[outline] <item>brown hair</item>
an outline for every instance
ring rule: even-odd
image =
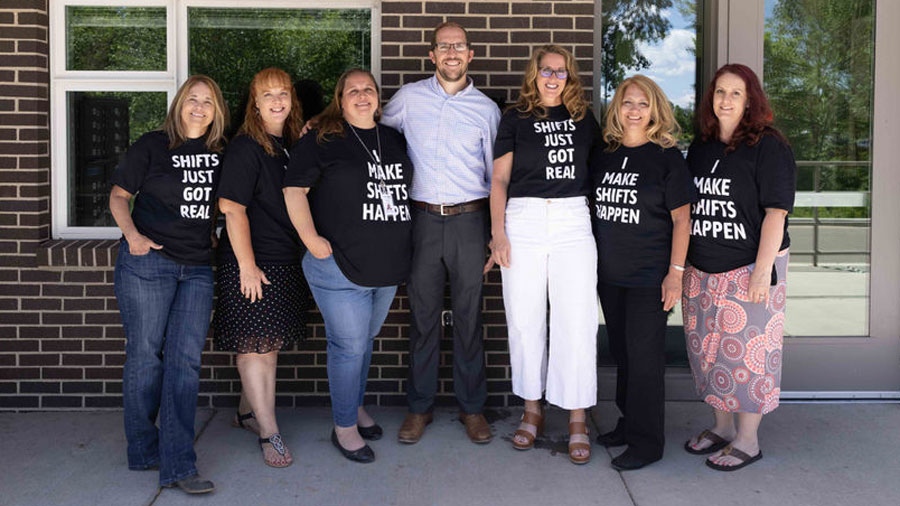
[[[606,150],[610,152],[615,151],[621,144],[624,134],[624,128],[619,119],[619,110],[623,103],[626,90],[630,86],[634,86],[641,90],[648,98],[649,102],[650,118],[646,133],[648,140],[664,148],[669,148],[676,145],[681,132],[680,126],[675,119],[671,106],[663,90],[651,79],[642,75],[635,75],[623,81],[617,88],[605,116],[605,131],[603,135],[604,140],[608,145]]]
[[[208,86],[213,93],[214,116],[212,122],[207,129],[205,143],[208,150],[218,152],[224,148],[225,142],[224,132],[229,122],[229,114],[221,90],[214,80],[206,75],[191,75],[179,88],[170,106],[162,126],[159,128],[169,137],[169,149],[175,149],[187,140],[185,130],[181,120],[181,112],[190,90],[195,84],[202,83]]]
[[[280,86],[288,90],[290,94],[291,109],[283,127],[282,135],[286,146],[291,146],[300,136],[303,125],[302,108],[296,94],[289,75],[279,68],[269,67],[258,72],[253,78],[250,84],[248,100],[243,123],[237,133],[247,135],[263,147],[267,154],[271,156],[276,156],[276,148],[265,128],[256,103],[256,95],[264,86]]]
[[[380,89],[376,80],[370,71],[360,68],[353,68],[344,72],[337,81],[332,101],[328,105],[316,118],[317,138],[318,143],[326,142],[326,136],[341,136],[345,135],[343,114],[341,106],[341,100],[347,79],[352,75],[357,74],[364,74],[371,80],[375,88],[377,96],[376,103],[378,104],[374,113],[374,119],[377,123],[381,119]]]
[[[565,87],[562,94],[562,101],[572,118],[576,121],[583,119],[588,108],[588,103],[584,97],[584,91],[580,79],[577,63],[573,55],[567,50],[557,45],[544,45],[534,51],[526,67],[518,99],[512,107],[524,116],[533,115],[538,118],[547,118],[547,109],[541,102],[541,98],[537,86],[537,78],[541,59],[548,54],[556,54],[562,56],[565,60],[567,76]]]
[[[741,119],[726,147],[725,152],[728,153],[735,150],[739,144],[743,142],[750,146],[756,145],[764,134],[772,134],[787,146],[788,140],[773,126],[774,120],[774,115],[757,76],[750,67],[740,64],[727,64],[717,70],[701,102],[699,124],[701,137],[703,141],[719,140],[720,133],[718,118],[714,115],[713,100],[718,79],[724,74],[729,73],[738,77],[744,82],[746,93],[746,108],[742,115]]]
[[[437,38],[438,32],[445,28],[456,28],[462,31],[464,35],[467,44],[469,43],[469,39],[467,30],[463,26],[456,22],[450,21],[446,21],[441,23],[435,27],[431,34],[430,43],[430,47],[432,51],[437,45]]]

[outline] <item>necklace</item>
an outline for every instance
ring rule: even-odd
[[[358,141],[364,150],[375,165],[379,165],[380,163],[379,159],[381,155],[382,151],[381,147],[379,130],[376,122],[375,129],[377,146],[377,150],[374,156],[362,140],[351,123],[347,122],[348,125]]]

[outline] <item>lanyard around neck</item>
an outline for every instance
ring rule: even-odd
[[[380,164],[379,160],[381,157],[383,152],[381,147],[380,136],[378,126],[376,122],[375,128],[377,148],[377,151],[375,151],[375,157],[365,144],[353,126],[348,121],[347,124],[360,144],[364,149],[366,153],[376,166]]]

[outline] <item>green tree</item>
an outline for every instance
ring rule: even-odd
[[[874,51],[874,0],[782,0],[775,4],[770,18],[766,20],[764,76],[765,88],[773,107],[777,126],[789,139],[797,159],[804,161],[871,161],[871,146]],[[820,166],[818,190],[866,191],[870,189],[870,170],[867,163],[856,166]],[[854,208],[822,209],[822,215],[849,217],[868,217],[868,207]],[[813,190],[815,167],[806,167],[799,174],[798,189]]]
[[[601,76],[603,84],[603,97],[604,105],[612,96],[616,88],[630,69],[639,70],[649,68],[651,63],[638,49],[639,43],[650,43],[662,41],[671,30],[671,23],[663,16],[661,11],[672,7],[672,0],[605,0],[602,5],[602,26]]]

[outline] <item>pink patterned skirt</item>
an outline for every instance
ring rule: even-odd
[[[748,297],[749,278],[756,264],[751,264],[731,271],[712,274],[688,266],[684,274],[682,305],[687,352],[697,392],[705,402],[722,411],[767,414],[779,405],[782,357],[784,312],[786,301],[786,278],[789,254],[786,248],[778,253],[774,265],[779,282],[770,288],[770,299],[768,305],[749,302]]]

